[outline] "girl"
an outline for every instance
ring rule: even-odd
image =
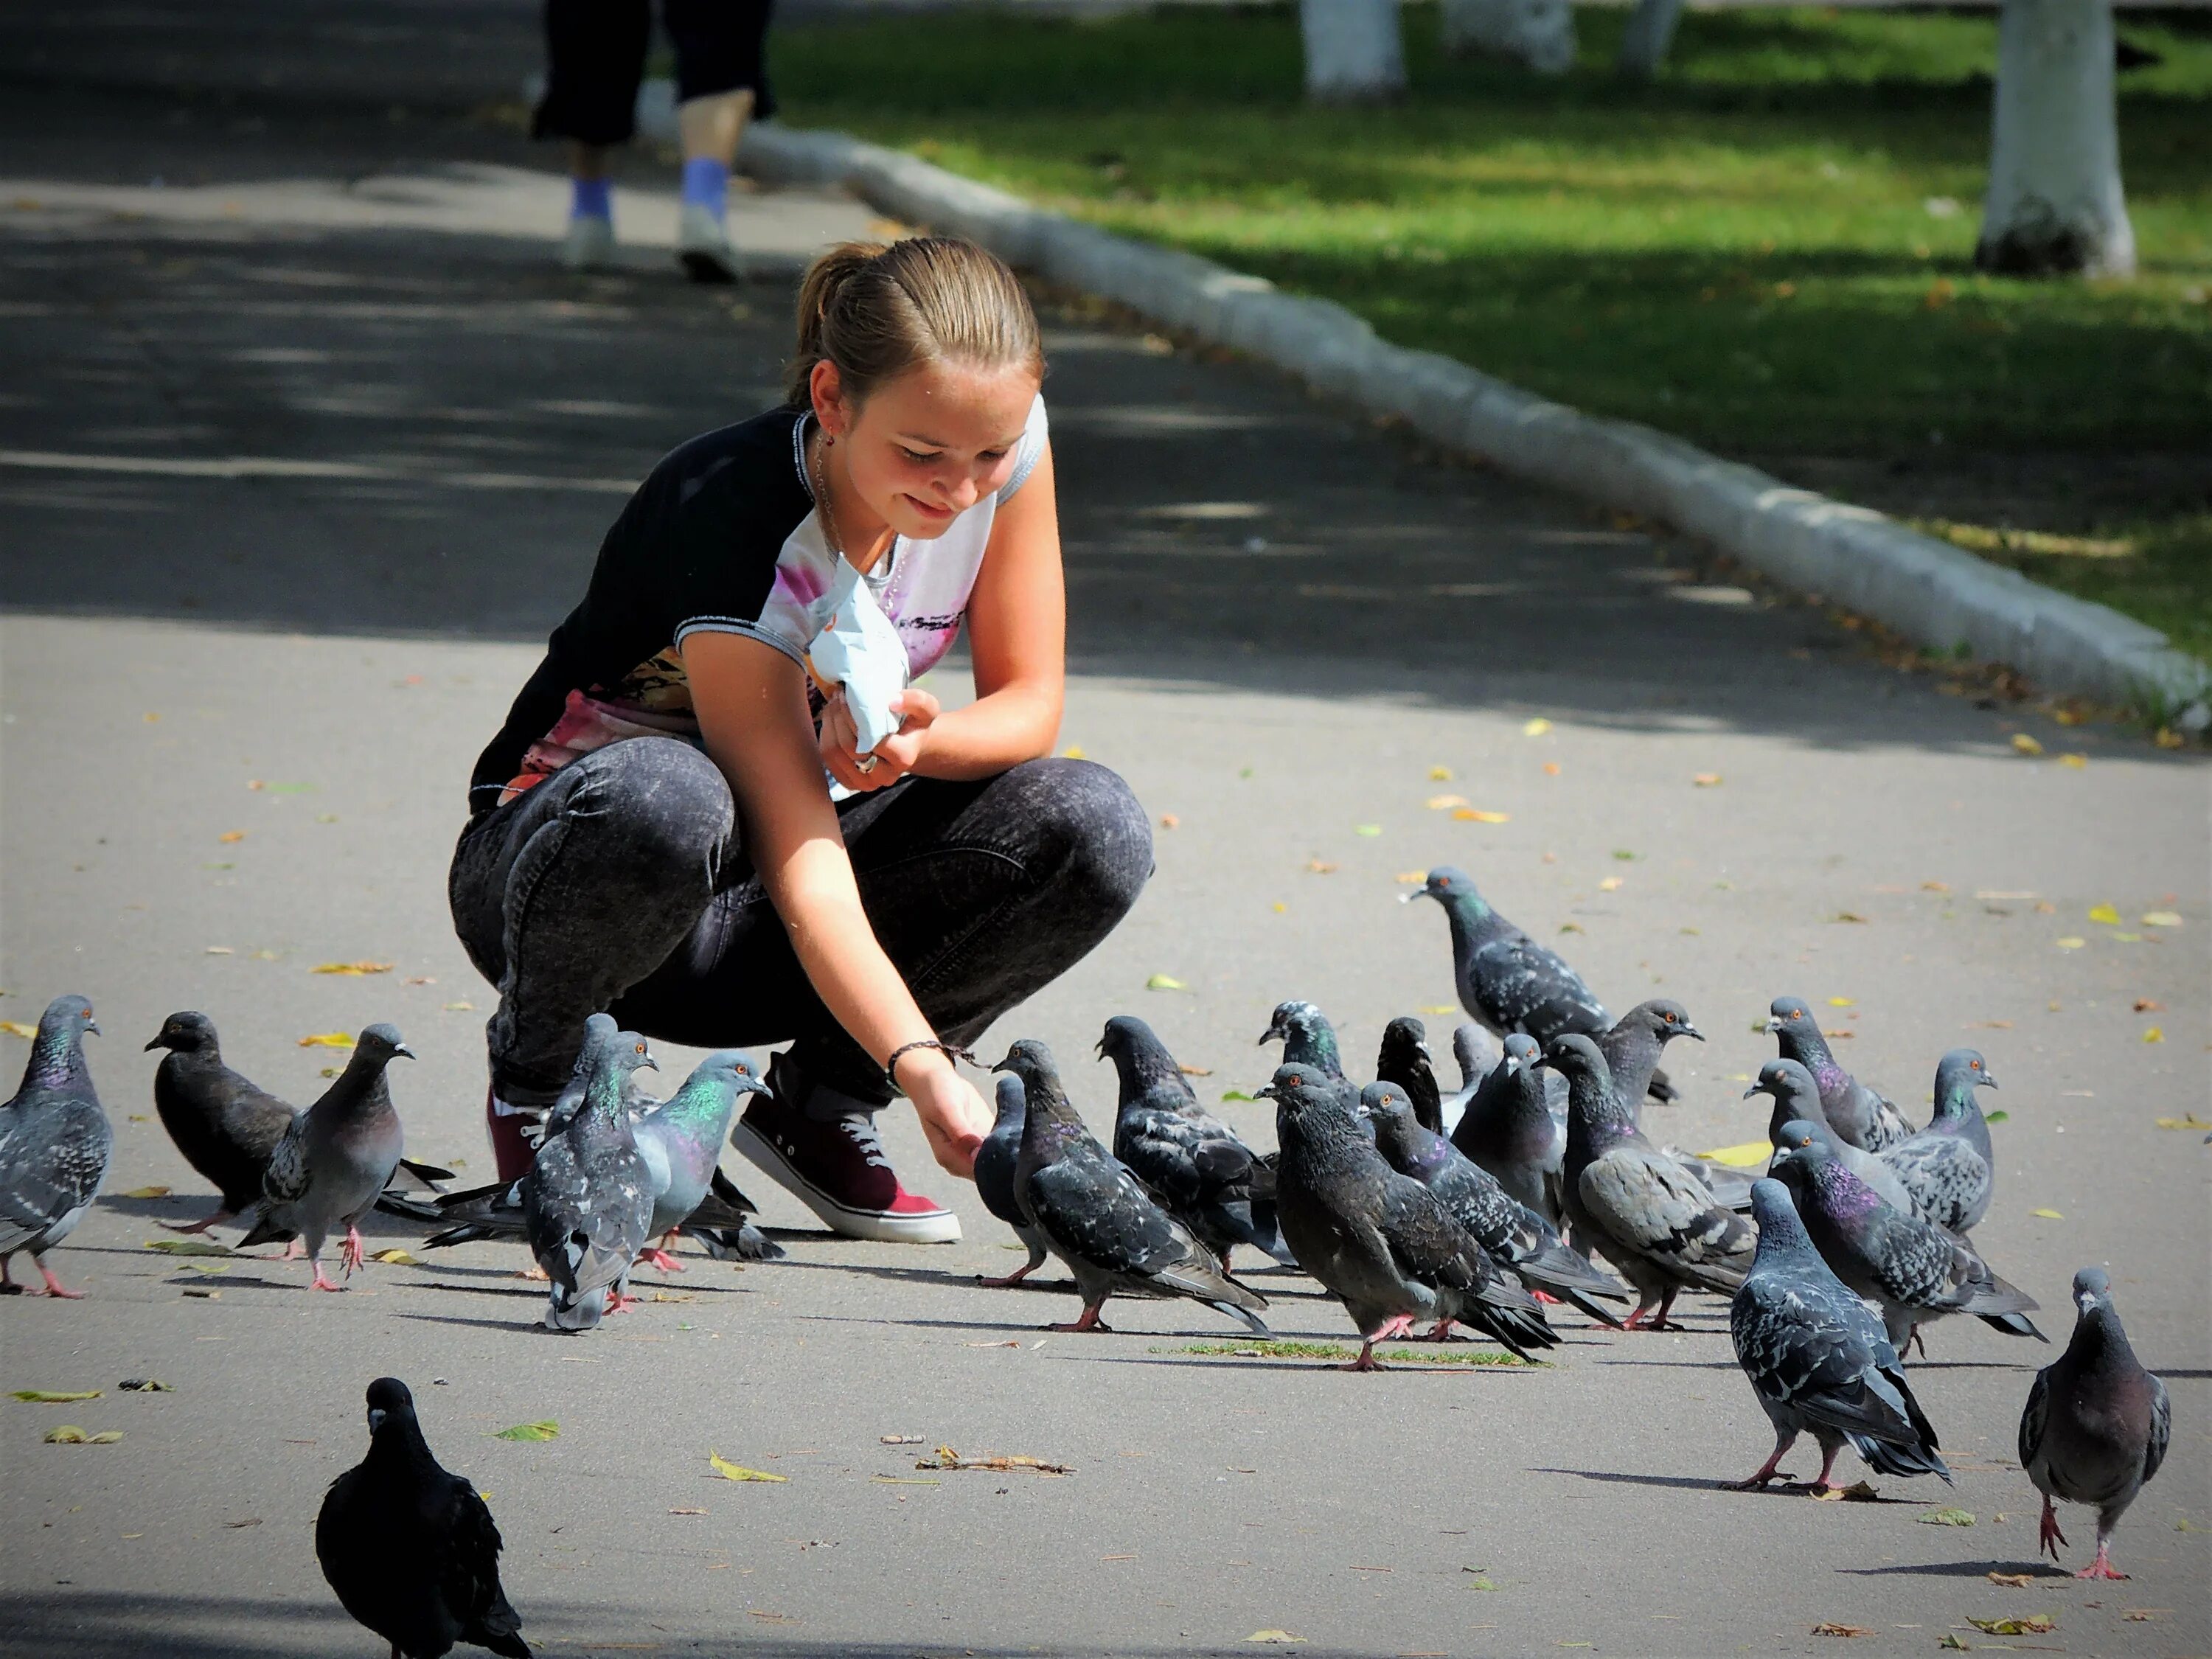
[[[993,1115],[953,1063],[959,1047],[1087,953],[1129,909],[1152,869],[1149,821],[1120,777],[1092,763],[1048,757],[1063,708],[1064,593],[1036,319],[1011,270],[969,242],[928,238],[836,248],[806,273],[787,404],[683,445],[658,465],[605,537],[585,598],[561,626],[477,767],[449,885],[458,933],[501,1000],[487,1030],[491,1079],[487,1115],[502,1179],[528,1163],[517,1119],[558,1097],[592,1012],[648,1035],[706,1048],[791,1040],[732,1139],[838,1232],[857,1237],[938,1243],[959,1237],[951,1212],[902,1188],[882,1152],[872,1116],[898,1091],[912,1098],[938,1163],[965,1178]],[[895,684],[929,669],[968,623],[976,701],[952,712],[918,689],[861,711],[817,673],[830,625],[872,606],[896,633]],[[887,720],[896,728],[863,752],[859,731]]]

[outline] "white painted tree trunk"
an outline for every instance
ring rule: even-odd
[[[1570,0],[1442,0],[1443,40],[1447,51],[1455,53],[1482,52],[1503,57],[1545,75],[1564,74],[1572,66],[1576,53],[1576,38]]]
[[[1618,72],[1638,82],[1654,79],[1666,57],[1680,15],[1683,0],[1638,0],[1626,29],[1617,63]]]
[[[1338,103],[1383,101],[1401,95],[1406,88],[1407,80],[1397,0],[1300,0],[1300,20],[1304,52],[1307,94],[1316,101]]]
[[[2135,246],[2123,194],[2117,131],[2113,27],[2110,0],[2004,0],[2001,19],[1990,181],[1976,263],[1983,270],[2019,275],[2127,276],[2135,270]]]

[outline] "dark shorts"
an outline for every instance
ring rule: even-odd
[[[533,137],[573,139],[599,147],[620,144],[634,134],[635,98],[641,82],[650,36],[652,0],[545,0],[544,25],[550,56],[546,90],[533,115]],[[763,43],[771,13],[771,0],[659,0],[663,24],[675,51],[678,102],[743,89],[754,92],[754,116],[765,118],[775,109],[763,70]]]

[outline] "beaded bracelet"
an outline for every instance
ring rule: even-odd
[[[933,1037],[915,1041],[901,1046],[890,1054],[884,1066],[884,1080],[894,1093],[903,1097],[905,1092],[896,1078],[896,1067],[900,1059],[908,1053],[920,1049],[935,1049],[954,1062],[965,1061],[971,1065],[977,1064],[974,1054],[963,1048]]]

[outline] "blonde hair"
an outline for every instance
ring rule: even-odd
[[[1018,277],[1002,260],[969,240],[927,235],[885,244],[848,241],[816,258],[802,280],[798,303],[798,338],[787,382],[787,402],[797,407],[811,404],[811,375],[817,362],[829,361],[837,368],[845,397],[862,402],[875,388],[917,367],[946,361],[987,369],[1021,366],[1042,379],[1045,367],[1036,316]]]

